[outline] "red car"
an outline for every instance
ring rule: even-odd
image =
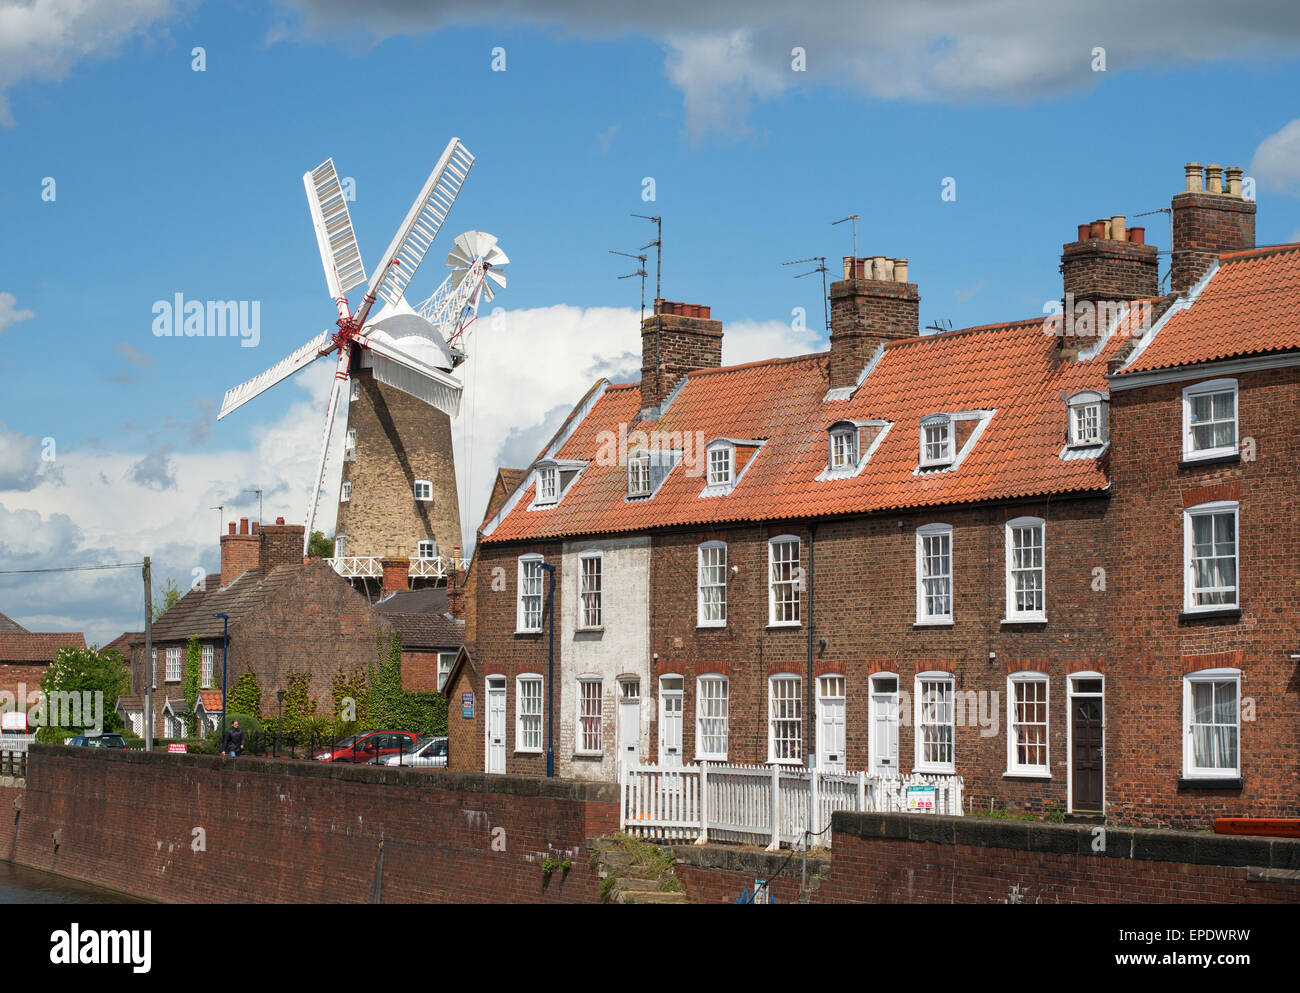
[[[403,731],[377,730],[365,732],[345,738],[329,749],[323,750],[312,756],[317,761],[366,764],[378,757],[397,754],[403,752],[410,753],[414,751],[421,736],[415,732]]]

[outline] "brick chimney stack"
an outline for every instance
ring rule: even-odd
[[[305,529],[304,525],[285,525],[282,518],[278,518],[276,524],[261,526],[258,559],[258,569],[263,579],[275,569],[290,564],[301,564],[303,560],[302,552]]]
[[[642,326],[642,356],[641,407],[643,412],[658,409],[686,374],[697,369],[717,368],[721,366],[722,322],[710,319],[710,307],[656,299],[655,315],[644,320]]]
[[[1185,294],[1205,273],[1220,253],[1254,248],[1256,203],[1243,197],[1242,183],[1243,169],[1232,166],[1225,171],[1216,163],[1203,168],[1199,162],[1190,162],[1185,165],[1185,190],[1173,197],[1171,202],[1173,233],[1171,277],[1171,290]]]
[[[908,260],[876,256],[868,258],[843,257],[843,280],[832,283],[829,289],[831,320],[829,363],[829,378],[831,388],[852,387],[880,343],[917,337],[919,333],[919,294],[917,285],[908,281]]]
[[[382,573],[381,596],[387,596],[394,593],[409,591],[409,558],[381,558]]]
[[[1145,227],[1128,227],[1122,214],[1078,226],[1078,240],[1063,246],[1060,270],[1063,275],[1063,286],[1067,301],[1099,303],[1153,298],[1159,296],[1158,254],[1155,246],[1145,244]]]
[[[225,587],[245,571],[258,568],[259,550],[259,534],[250,531],[248,518],[241,518],[237,532],[235,522],[229,522],[227,534],[221,536],[220,541],[221,563],[221,586]]]

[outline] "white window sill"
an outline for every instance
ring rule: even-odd
[[[955,775],[955,765],[938,765],[918,763],[914,767],[912,771],[915,773],[928,774]]]
[[[603,757],[603,751],[575,751],[573,755],[577,758],[599,758]]]
[[[801,626],[801,621],[772,621],[766,626],[769,628],[797,628]]]
[[[517,628],[514,633],[517,635],[530,634],[538,634],[542,633],[543,628],[531,629],[527,629]]]
[[[1186,614],[1211,613],[1226,611],[1240,610],[1240,605],[1236,602],[1206,605],[1185,605],[1183,611]]]
[[[918,618],[914,625],[918,627],[950,627],[954,625],[954,620],[950,618],[946,619],[922,618]]]
[[[1229,457],[1239,454],[1239,447],[1235,446],[1189,452],[1185,450],[1182,454],[1181,461],[1185,463],[1190,463],[1199,461]]]
[[[602,624],[597,626],[579,626],[575,627],[575,633],[598,633],[603,632],[604,628]]]
[[[1047,618],[1045,614],[1025,614],[1023,615],[1010,615],[1001,619],[1000,624],[1004,625],[1032,623],[1047,623]]]
[[[721,629],[726,627],[726,620],[721,621],[698,621],[696,625],[697,629]]]
[[[1050,780],[1053,778],[1051,772],[1040,770],[1023,770],[1009,769],[1003,773],[1003,778],[1030,778],[1046,780]]]
[[[1206,780],[1242,779],[1240,769],[1226,769],[1224,770],[1210,770],[1184,771],[1182,779],[1187,781]]]
[[[696,754],[695,759],[696,762],[720,762],[724,763],[728,760],[726,754],[720,755],[710,755]]]
[[[799,768],[804,768],[804,763],[803,759],[774,759],[768,758],[766,765],[773,766]]]

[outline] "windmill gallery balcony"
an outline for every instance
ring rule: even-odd
[[[443,580],[468,567],[468,559],[434,556],[409,559],[409,577],[414,578]],[[332,568],[344,579],[383,579],[382,559],[377,556],[343,556],[327,560]]]

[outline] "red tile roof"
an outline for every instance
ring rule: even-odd
[[[0,662],[50,663],[54,660],[59,649],[66,647],[80,649],[86,648],[85,636],[80,633],[9,633],[0,633]]]
[[[1120,373],[1146,372],[1206,362],[1300,349],[1300,243],[1222,254],[1219,261],[1219,268],[1190,306],[1175,311],[1133,360]]]
[[[222,695],[220,691],[214,690],[199,690],[199,696],[205,711],[212,713],[220,713],[222,709]]]
[[[1128,340],[1120,335],[1109,340],[1094,359],[1059,362],[1056,337],[1045,333],[1042,318],[930,335],[888,344],[878,364],[849,400],[827,401],[827,353],[694,372],[658,423],[636,421],[642,400],[638,384],[610,385],[555,457],[591,461],[555,507],[528,511],[536,487],[530,485],[484,542],[632,531],[657,527],[803,518],[1106,489],[1109,482],[1098,459],[1061,460],[1067,424],[1064,396],[1082,389],[1105,390],[1107,362]],[[627,501],[625,465],[598,465],[597,454],[604,439],[618,436],[621,424],[628,431],[684,432],[705,443],[720,437],[766,440],[730,494],[701,499],[704,477],[678,464],[651,499]],[[920,418],[933,412],[994,411],[966,458],[952,471],[917,474]],[[841,419],[885,419],[893,425],[864,469],[854,478],[818,481],[827,464],[827,427]],[[692,454],[703,467],[703,450]]]
[[[7,633],[22,633],[28,630],[0,612],[0,632]]]

